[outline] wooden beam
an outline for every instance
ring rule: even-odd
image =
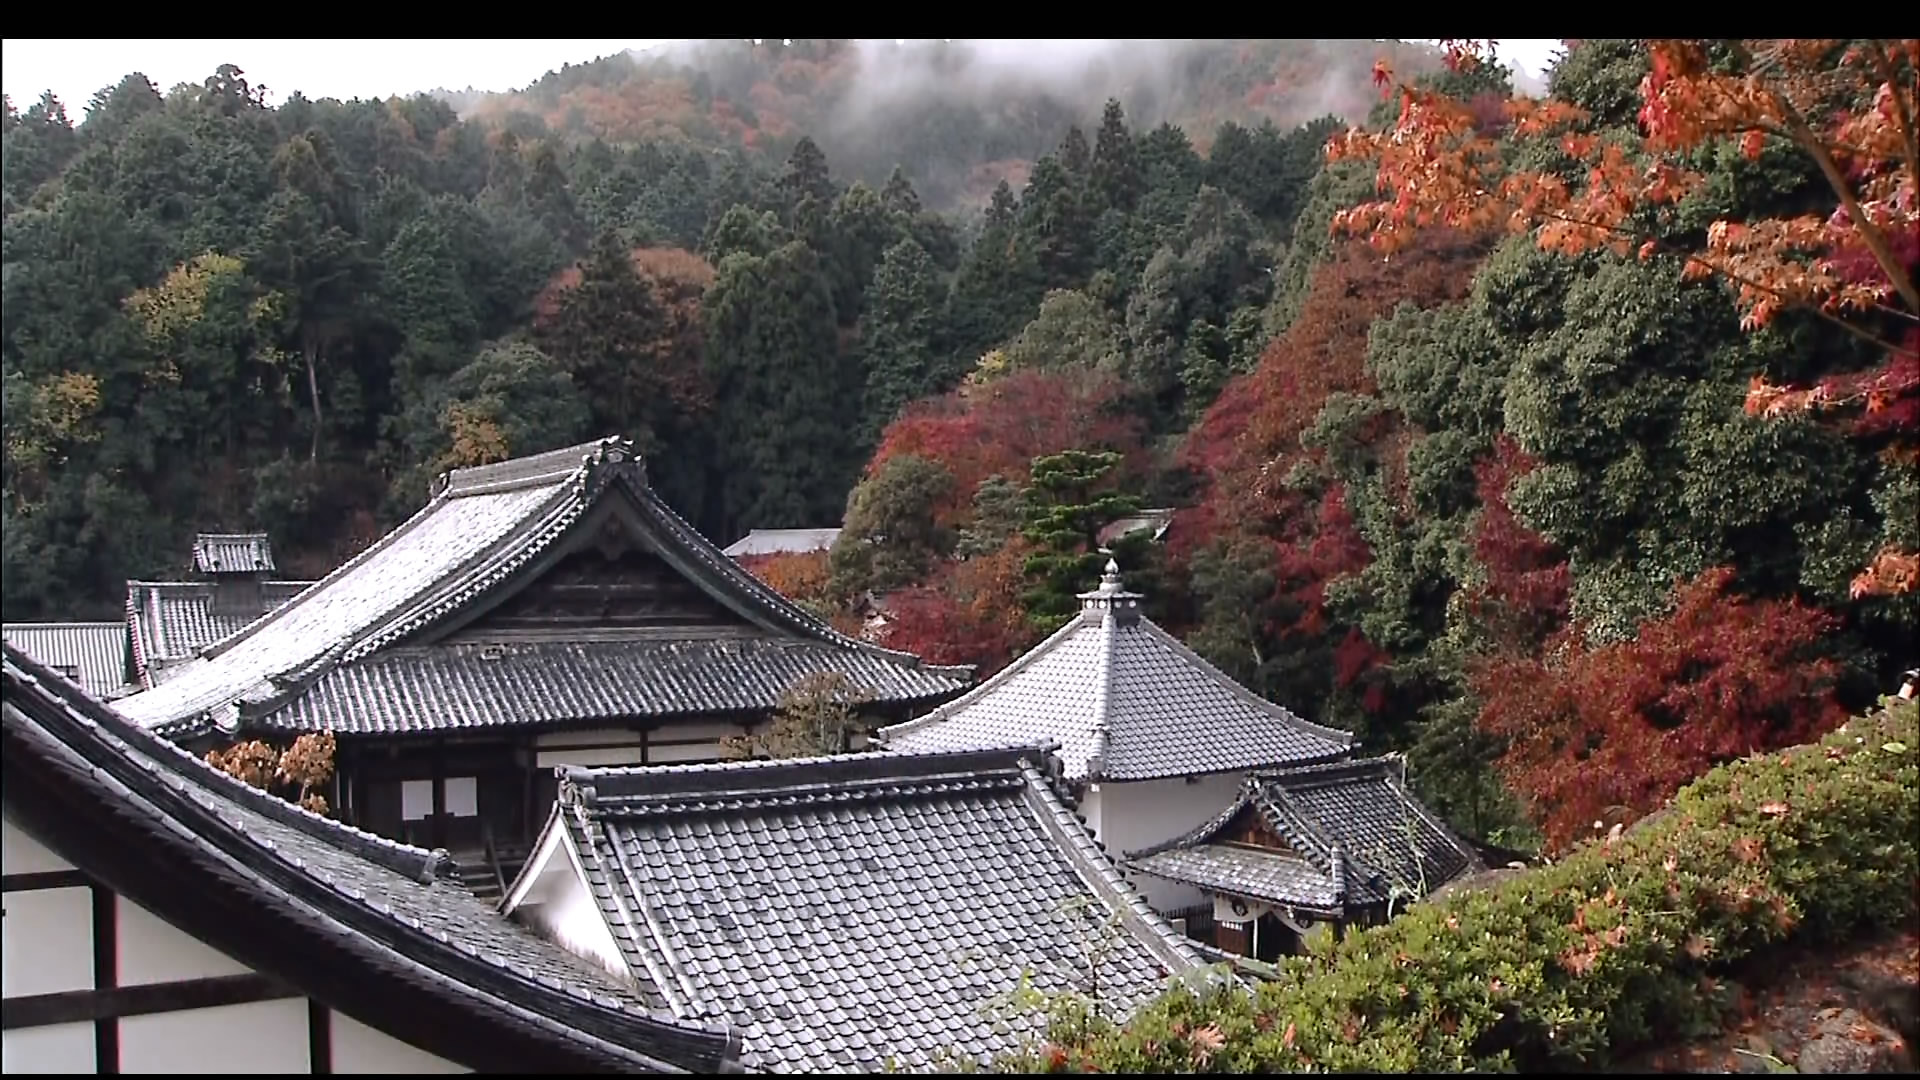
[[[90,886],[93,882],[80,870],[67,870],[32,872],[0,876],[0,892],[9,893],[64,888]]]
[[[117,1018],[287,999],[304,996],[277,978],[256,972],[143,985],[10,997],[5,1000],[3,1025],[6,1030],[78,1022],[112,1025],[115,1054],[99,1058],[102,1072],[110,1062],[117,1064]]]

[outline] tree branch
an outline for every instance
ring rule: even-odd
[[[1852,223],[1895,289],[1912,312],[1920,313],[1920,291],[1895,257],[1885,237],[1864,212],[1852,187],[1826,148],[1791,102],[1776,93],[1775,98],[1798,144],[1812,156],[1847,210]]]
[[[1894,104],[1897,125],[1901,133],[1910,182],[1916,192],[1920,194],[1920,135],[1916,134],[1914,119],[1898,86],[1897,76],[1883,41],[1872,38],[1872,56]]]

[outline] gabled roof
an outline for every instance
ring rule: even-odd
[[[814,552],[830,549],[841,531],[838,527],[813,529],[755,529],[725,548],[723,554],[732,557]]]
[[[1067,778],[1133,781],[1325,761],[1345,756],[1352,744],[1352,734],[1305,721],[1281,706],[1253,694],[1139,613],[1139,595],[1122,590],[1117,567],[1110,560],[1100,588],[1082,595],[1083,610],[1076,619],[978,687],[919,718],[883,729],[880,735],[888,750],[925,751],[1020,744],[1039,737],[1059,741]]]
[[[1462,875],[1485,869],[1477,852],[1405,789],[1405,758],[1390,756],[1263,772],[1248,777],[1232,804],[1184,836],[1126,855],[1126,864],[1137,870],[1210,890],[1329,914],[1394,898],[1417,899]],[[1248,812],[1292,850],[1276,851],[1225,841],[1229,825]]]
[[[215,584],[208,581],[160,582],[128,581],[127,621],[121,632],[131,644],[135,673],[146,689],[164,678],[173,664],[193,658],[203,649],[237,633],[257,618],[292,599],[312,583],[300,581],[265,581],[259,586],[259,607],[247,610],[222,610],[214,604]]]
[[[196,571],[203,574],[246,573],[270,572],[276,570],[267,533],[243,533],[239,534],[201,533],[196,536],[193,547],[194,566]]]
[[[486,466],[455,470],[439,478],[430,502],[414,516],[295,598],[181,665],[159,686],[115,703],[129,717],[172,734],[238,726],[244,718],[270,715],[297,699],[316,682],[381,651],[420,638],[509,591],[540,569],[542,554],[559,542],[610,492],[623,492],[666,559],[710,596],[768,635],[811,640],[916,672],[935,698],[958,691],[968,680],[964,670],[924,667],[917,658],[842,636],[743,570],[670,509],[646,483],[644,466],[626,439],[610,438]],[[497,705],[503,714],[515,710],[522,687],[503,687]]]
[[[1097,534],[1097,542],[1103,546],[1138,531],[1150,532],[1150,538],[1155,541],[1161,540],[1169,528],[1177,512],[1176,508],[1146,508],[1116,520],[1101,528]]]
[[[461,886],[448,855],[390,842],[324,818],[237,781],[86,697],[79,689],[7,645],[0,699],[4,731],[4,796],[6,816],[93,877],[215,948],[397,1038],[461,1064],[510,1071],[709,1071],[726,1065],[738,1041],[723,1028],[656,1016],[622,983],[503,918]]]
[[[0,638],[35,660],[75,681],[94,697],[103,699],[131,690],[126,677],[127,655],[127,633],[124,625],[108,622],[80,622],[76,623],[8,623],[0,627]]]
[[[839,1071],[926,1067],[945,1051],[984,1058],[1013,1047],[1030,1024],[992,1015],[993,1000],[1017,987],[1025,970],[1047,991],[1074,987],[1088,949],[1108,948],[1100,989],[1108,1001],[1129,1008],[1160,990],[1166,978],[1201,969],[1198,954],[1130,889],[1056,790],[1046,746],[940,754],[866,754],[686,767],[564,770],[549,831],[563,828],[629,971],[680,1016],[724,1020],[744,1032],[744,1065],[771,1071]]]

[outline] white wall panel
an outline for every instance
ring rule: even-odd
[[[466,1073],[472,1070],[395,1039],[336,1010],[330,1016],[332,1072],[346,1074],[443,1074]]]
[[[308,1003],[303,997],[274,1001],[122,1018],[119,1022],[120,1067],[122,1072],[195,1073],[310,1073]]]
[[[0,873],[15,874],[53,872],[73,869],[72,865],[59,857],[10,822],[0,820]]]
[[[7,1073],[35,1073],[88,1074],[97,1072],[95,1058],[95,1026],[87,1021],[31,1028],[11,1029],[0,1033],[0,1071]]]
[[[92,897],[90,888],[78,887],[12,892],[4,895],[4,919],[0,921],[0,992],[9,997],[93,989]]]
[[[176,928],[122,896],[117,898],[117,985],[132,986],[248,973],[251,969]]]
[[[537,754],[537,766],[542,770],[564,765],[587,767],[597,767],[642,765],[643,749],[637,742],[629,746],[594,749],[576,748],[563,748],[543,750]]]

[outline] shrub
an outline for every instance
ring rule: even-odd
[[[1785,941],[1832,941],[1901,920],[1914,910],[1920,806],[1920,704],[1890,699],[1813,744],[1719,766],[1679,792],[1665,810],[1630,830],[1583,846],[1558,863],[1416,907],[1386,926],[1361,930],[1284,962],[1270,983],[1171,990],[1123,1024],[1054,1024],[1047,1042],[997,1064],[1008,1071],[1436,1071],[1593,1068],[1650,1039],[1695,1034],[1718,1020],[1723,998],[1715,972]],[[1057,1016],[1076,1015],[1056,1002]]]

